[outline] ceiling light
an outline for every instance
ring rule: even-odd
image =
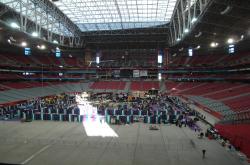
[[[61,65],[58,67],[63,68],[63,66]]]
[[[160,73],[158,73],[158,80],[162,80],[162,74]]]
[[[199,33],[195,35],[196,38],[200,37],[202,34],[201,30]]]
[[[197,18],[195,16],[191,21],[191,23],[195,23],[197,20]]]
[[[17,29],[21,27],[16,23],[16,22],[12,22],[10,25],[11,27]]]
[[[245,39],[244,38],[244,35],[241,35],[241,40]]]
[[[34,37],[38,37],[38,33],[36,32],[32,32],[31,36],[32,35]]]
[[[42,50],[46,49],[46,46],[44,45],[37,45],[37,48]]]
[[[189,31],[190,30],[186,28],[184,31],[184,33],[188,33]]]
[[[43,50],[47,48],[46,47],[45,45],[41,45],[41,49]]]
[[[210,45],[211,47],[215,47],[215,43],[213,41]]]
[[[9,39],[7,40],[9,44],[11,44],[11,40]]]
[[[201,48],[201,46],[199,45],[196,47],[194,48],[197,50]]]
[[[209,45],[212,47],[217,47],[219,44],[217,42],[213,42]]]
[[[22,43],[21,41],[21,46],[24,47],[28,46],[27,45],[27,43],[23,41]]]
[[[13,36],[9,36],[11,37],[9,38],[11,42],[16,42],[16,39],[13,38]]]
[[[180,41],[182,39],[178,38],[177,37],[176,41]]]
[[[232,10],[232,7],[228,5],[224,10],[219,13],[222,15],[224,15],[228,13]]]
[[[53,40],[53,43],[58,44],[58,41],[57,40]]]
[[[234,43],[234,39],[230,38],[227,40],[228,45],[229,44],[230,44]]]

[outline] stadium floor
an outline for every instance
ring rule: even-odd
[[[161,125],[159,131],[153,131],[149,130],[149,124],[138,123],[130,125],[110,125],[120,137],[91,137],[86,135],[83,125],[78,123],[43,121],[36,121],[28,123],[1,121],[0,124],[0,162],[3,163],[46,165],[53,165],[57,164],[64,165],[76,165],[80,164],[93,165],[152,165],[156,164],[179,165],[198,165],[202,164],[209,165],[239,165],[244,163],[237,157],[222,147],[215,140],[202,139],[198,139],[196,134],[187,127],[180,128],[173,125]],[[207,150],[206,158],[202,160],[202,148]]]

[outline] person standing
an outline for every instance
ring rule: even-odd
[[[204,159],[205,158],[206,150],[204,148],[202,151],[202,158]]]

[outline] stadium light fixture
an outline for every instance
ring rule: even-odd
[[[228,44],[233,44],[234,43],[234,39],[233,38],[229,38],[227,41]]]
[[[37,48],[41,50],[47,49],[46,48],[46,46],[44,45],[37,45]]]
[[[53,40],[53,43],[58,44],[58,41],[57,40]]]
[[[198,34],[195,34],[195,38],[197,38],[201,36],[202,34],[201,30]]]
[[[45,45],[41,45],[41,49],[43,50],[47,48],[46,47]]]
[[[20,27],[16,22],[12,22],[11,24],[10,22],[10,26],[15,29],[19,29]]]
[[[158,73],[158,80],[162,80],[162,74],[160,73]]]
[[[244,35],[241,35],[241,40],[245,39],[244,38]]]
[[[22,41],[20,45],[23,47],[26,47],[27,46],[27,42],[23,41],[23,43]]]
[[[191,21],[191,23],[195,23],[197,20],[197,18],[195,16]]]
[[[189,31],[190,30],[186,28],[184,31],[184,33],[188,33]]]
[[[212,48],[217,47],[219,44],[216,42],[212,42],[210,45]]]
[[[195,46],[195,50],[197,50],[201,48],[201,46],[199,44],[196,48]]]
[[[32,32],[31,36],[32,35],[34,37],[38,37],[38,33],[36,32]]]

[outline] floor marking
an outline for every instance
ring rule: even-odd
[[[29,162],[30,161],[39,154],[44,151],[50,147],[52,146],[50,145],[46,145],[46,146],[42,148],[38,151],[32,155],[20,164],[25,164]]]

